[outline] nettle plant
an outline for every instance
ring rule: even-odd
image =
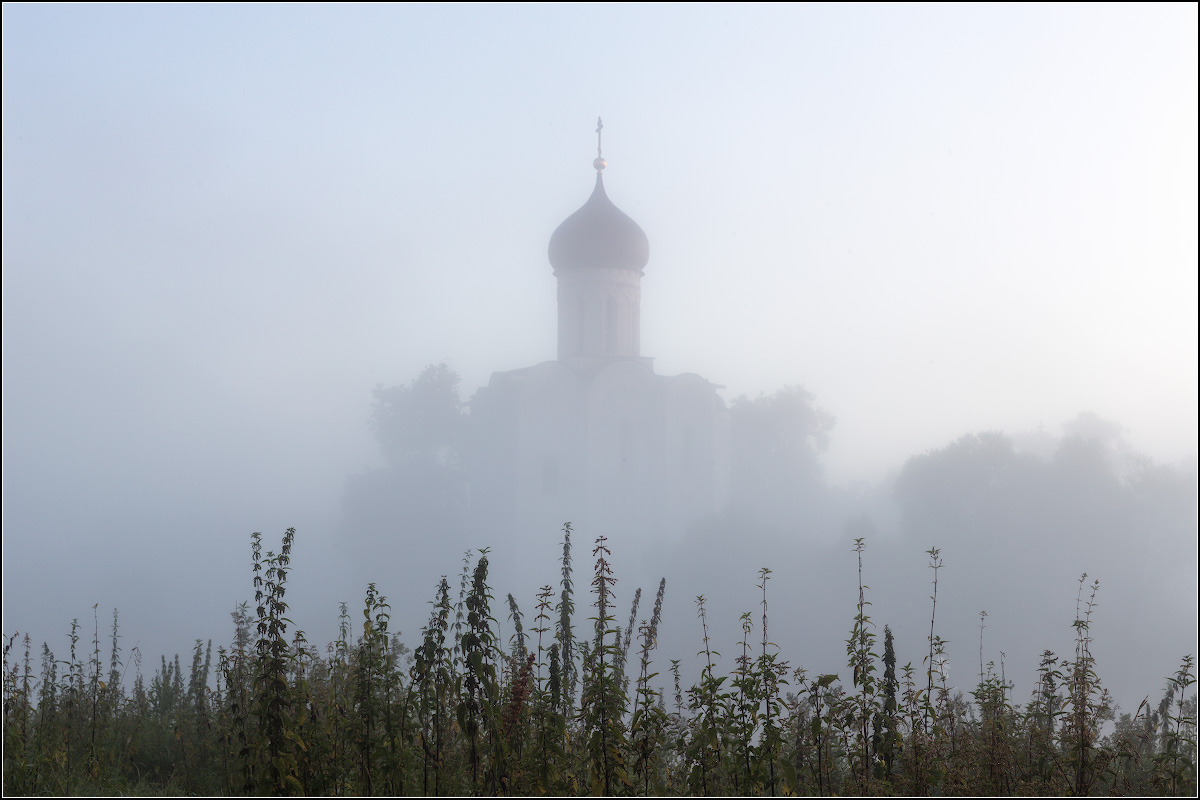
[[[522,615],[516,594],[505,594],[512,636],[504,642],[494,615],[488,549],[465,554],[456,601],[447,576],[436,578],[427,621],[411,654],[391,627],[392,609],[378,585],[368,585],[357,629],[345,604],[339,605],[338,639],[319,651],[290,620],[286,591],[295,531],[286,531],[278,551],[264,551],[261,533],[251,537],[254,604],[233,601],[232,641],[222,646],[196,640],[188,671],[176,656],[145,677],[138,649],[123,650],[115,612],[106,646],[95,606],[91,641],[74,621],[62,660],[17,632],[4,637],[4,792],[13,794],[392,795],[678,795],[1191,794],[1196,786],[1196,679],[1193,655],[1184,657],[1159,704],[1115,720],[1092,652],[1099,583],[1081,577],[1074,620],[1074,657],[1042,653],[1032,696],[1023,706],[1013,702],[1004,666],[984,659],[985,614],[981,612],[978,680],[968,699],[949,681],[949,648],[936,629],[940,550],[927,550],[932,577],[930,628],[926,642],[910,643],[925,663],[902,663],[892,629],[882,624],[882,655],[867,582],[866,540],[853,541],[857,583],[843,676],[793,668],[769,637],[768,568],[756,574],[762,613],[742,613],[738,631],[713,631],[706,597],[696,597],[699,679],[686,686],[687,659],[672,658],[665,687],[654,666],[667,581],[660,581],[649,620],[639,613],[642,592],[635,587],[626,624],[619,624],[608,538],[595,540],[588,635],[577,632],[571,525],[563,527],[560,575],[537,591],[532,622]],[[714,642],[726,636],[737,643],[730,671],[723,671]]]

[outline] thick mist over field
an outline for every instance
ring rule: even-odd
[[[1100,580],[1093,630],[1099,676],[1128,712],[1196,649],[1197,233],[1197,7],[706,7],[3,7],[3,626],[63,654],[72,619],[103,636],[118,608],[123,651],[141,650],[144,672],[200,639],[228,643],[235,604],[252,599],[249,533],[262,530],[267,550],[296,527],[289,618],[321,647],[336,636],[339,601],[357,624],[368,581],[389,598],[404,643],[415,645],[440,575],[457,591],[464,550],[489,547],[498,620],[512,591],[531,628],[537,587],[560,582],[562,524],[571,520],[581,613],[597,535],[609,536],[621,622],[639,585],[646,617],[660,576],[668,581],[656,666],[678,658],[694,676],[702,637],[694,599],[704,594],[715,648],[732,659],[745,610],[761,616],[758,569],[769,566],[770,634],[794,668],[846,673],[845,645],[859,592],[853,541],[862,538],[872,621],[895,631],[901,664],[927,655],[933,573],[926,550],[941,549],[936,630],[948,643],[951,686],[969,693],[979,672],[979,612],[986,611],[982,658],[1003,664],[1024,703],[1042,650],[1071,654],[1080,574]],[[589,528],[581,515],[522,531],[472,515],[463,441],[433,441],[439,472],[396,457],[379,431],[380,397],[444,363],[464,416],[490,376],[557,358],[556,278],[546,255],[551,232],[593,192],[597,115],[602,115],[607,197],[644,229],[651,250],[640,288],[640,349],[661,376],[695,373],[720,386],[733,437],[728,504],[674,533]]]

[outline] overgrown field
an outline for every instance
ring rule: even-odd
[[[487,550],[465,561],[457,586],[435,580],[431,612],[419,646],[412,652],[388,632],[390,606],[371,584],[360,614],[342,607],[339,639],[323,649],[311,645],[289,620],[285,594],[294,530],[285,533],[279,552],[262,552],[261,535],[253,534],[254,609],[240,605],[228,647],[198,641],[186,676],[177,655],[144,680],[138,653],[122,653],[116,612],[102,640],[98,618],[90,638],[73,622],[67,660],[15,633],[6,639],[4,653],[4,794],[98,794],[521,795],[554,794],[836,795],[1194,794],[1196,786],[1196,703],[1194,658],[1185,656],[1158,703],[1115,718],[1091,653],[1090,625],[1099,583],[1080,578],[1073,654],[1043,653],[1032,697],[1016,703],[1002,668],[980,660],[978,684],[968,697],[948,689],[937,622],[939,552],[930,549],[931,591],[929,649],[921,664],[897,664],[890,629],[879,631],[863,576],[864,541],[856,540],[860,598],[849,616],[844,674],[808,674],[770,643],[770,569],[760,570],[761,607],[742,616],[741,644],[730,674],[717,674],[703,596],[695,599],[701,676],[694,686],[682,686],[679,661],[654,661],[665,579],[647,615],[637,592],[627,618],[614,605],[606,539],[595,540],[588,592],[578,592],[569,525],[564,528],[561,578],[540,590],[536,607],[523,614],[511,596],[498,603],[489,585]],[[497,614],[512,620],[512,641],[499,641]]]

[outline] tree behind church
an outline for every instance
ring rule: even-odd
[[[809,499],[820,486],[822,471],[818,456],[827,446],[836,417],[816,406],[811,393],[798,386],[786,386],[770,395],[761,395],[756,399],[739,396],[731,403],[731,499],[735,509],[754,510],[754,515],[765,520],[794,520],[805,499]]]
[[[455,564],[466,525],[466,480],[463,459],[465,416],[459,393],[459,376],[444,363],[429,365],[407,385],[377,386],[372,391],[374,399],[368,425],[377,441],[386,466],[354,475],[347,480],[342,499],[342,532],[357,562],[372,563],[377,559],[393,558],[418,542],[422,556],[438,564]]]
[[[374,402],[369,424],[387,464],[395,468],[415,467],[426,470],[436,466],[456,470],[460,464],[460,453],[463,442],[464,417],[459,392],[460,376],[443,363],[429,365],[407,385],[385,387],[378,384],[373,391]]]

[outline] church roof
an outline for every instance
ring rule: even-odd
[[[641,271],[649,260],[649,241],[641,227],[612,203],[605,191],[601,172],[606,162],[598,157],[595,164],[598,170],[595,187],[587,202],[583,206],[561,223],[551,236],[548,253],[550,262],[555,270],[586,269],[612,267]]]

